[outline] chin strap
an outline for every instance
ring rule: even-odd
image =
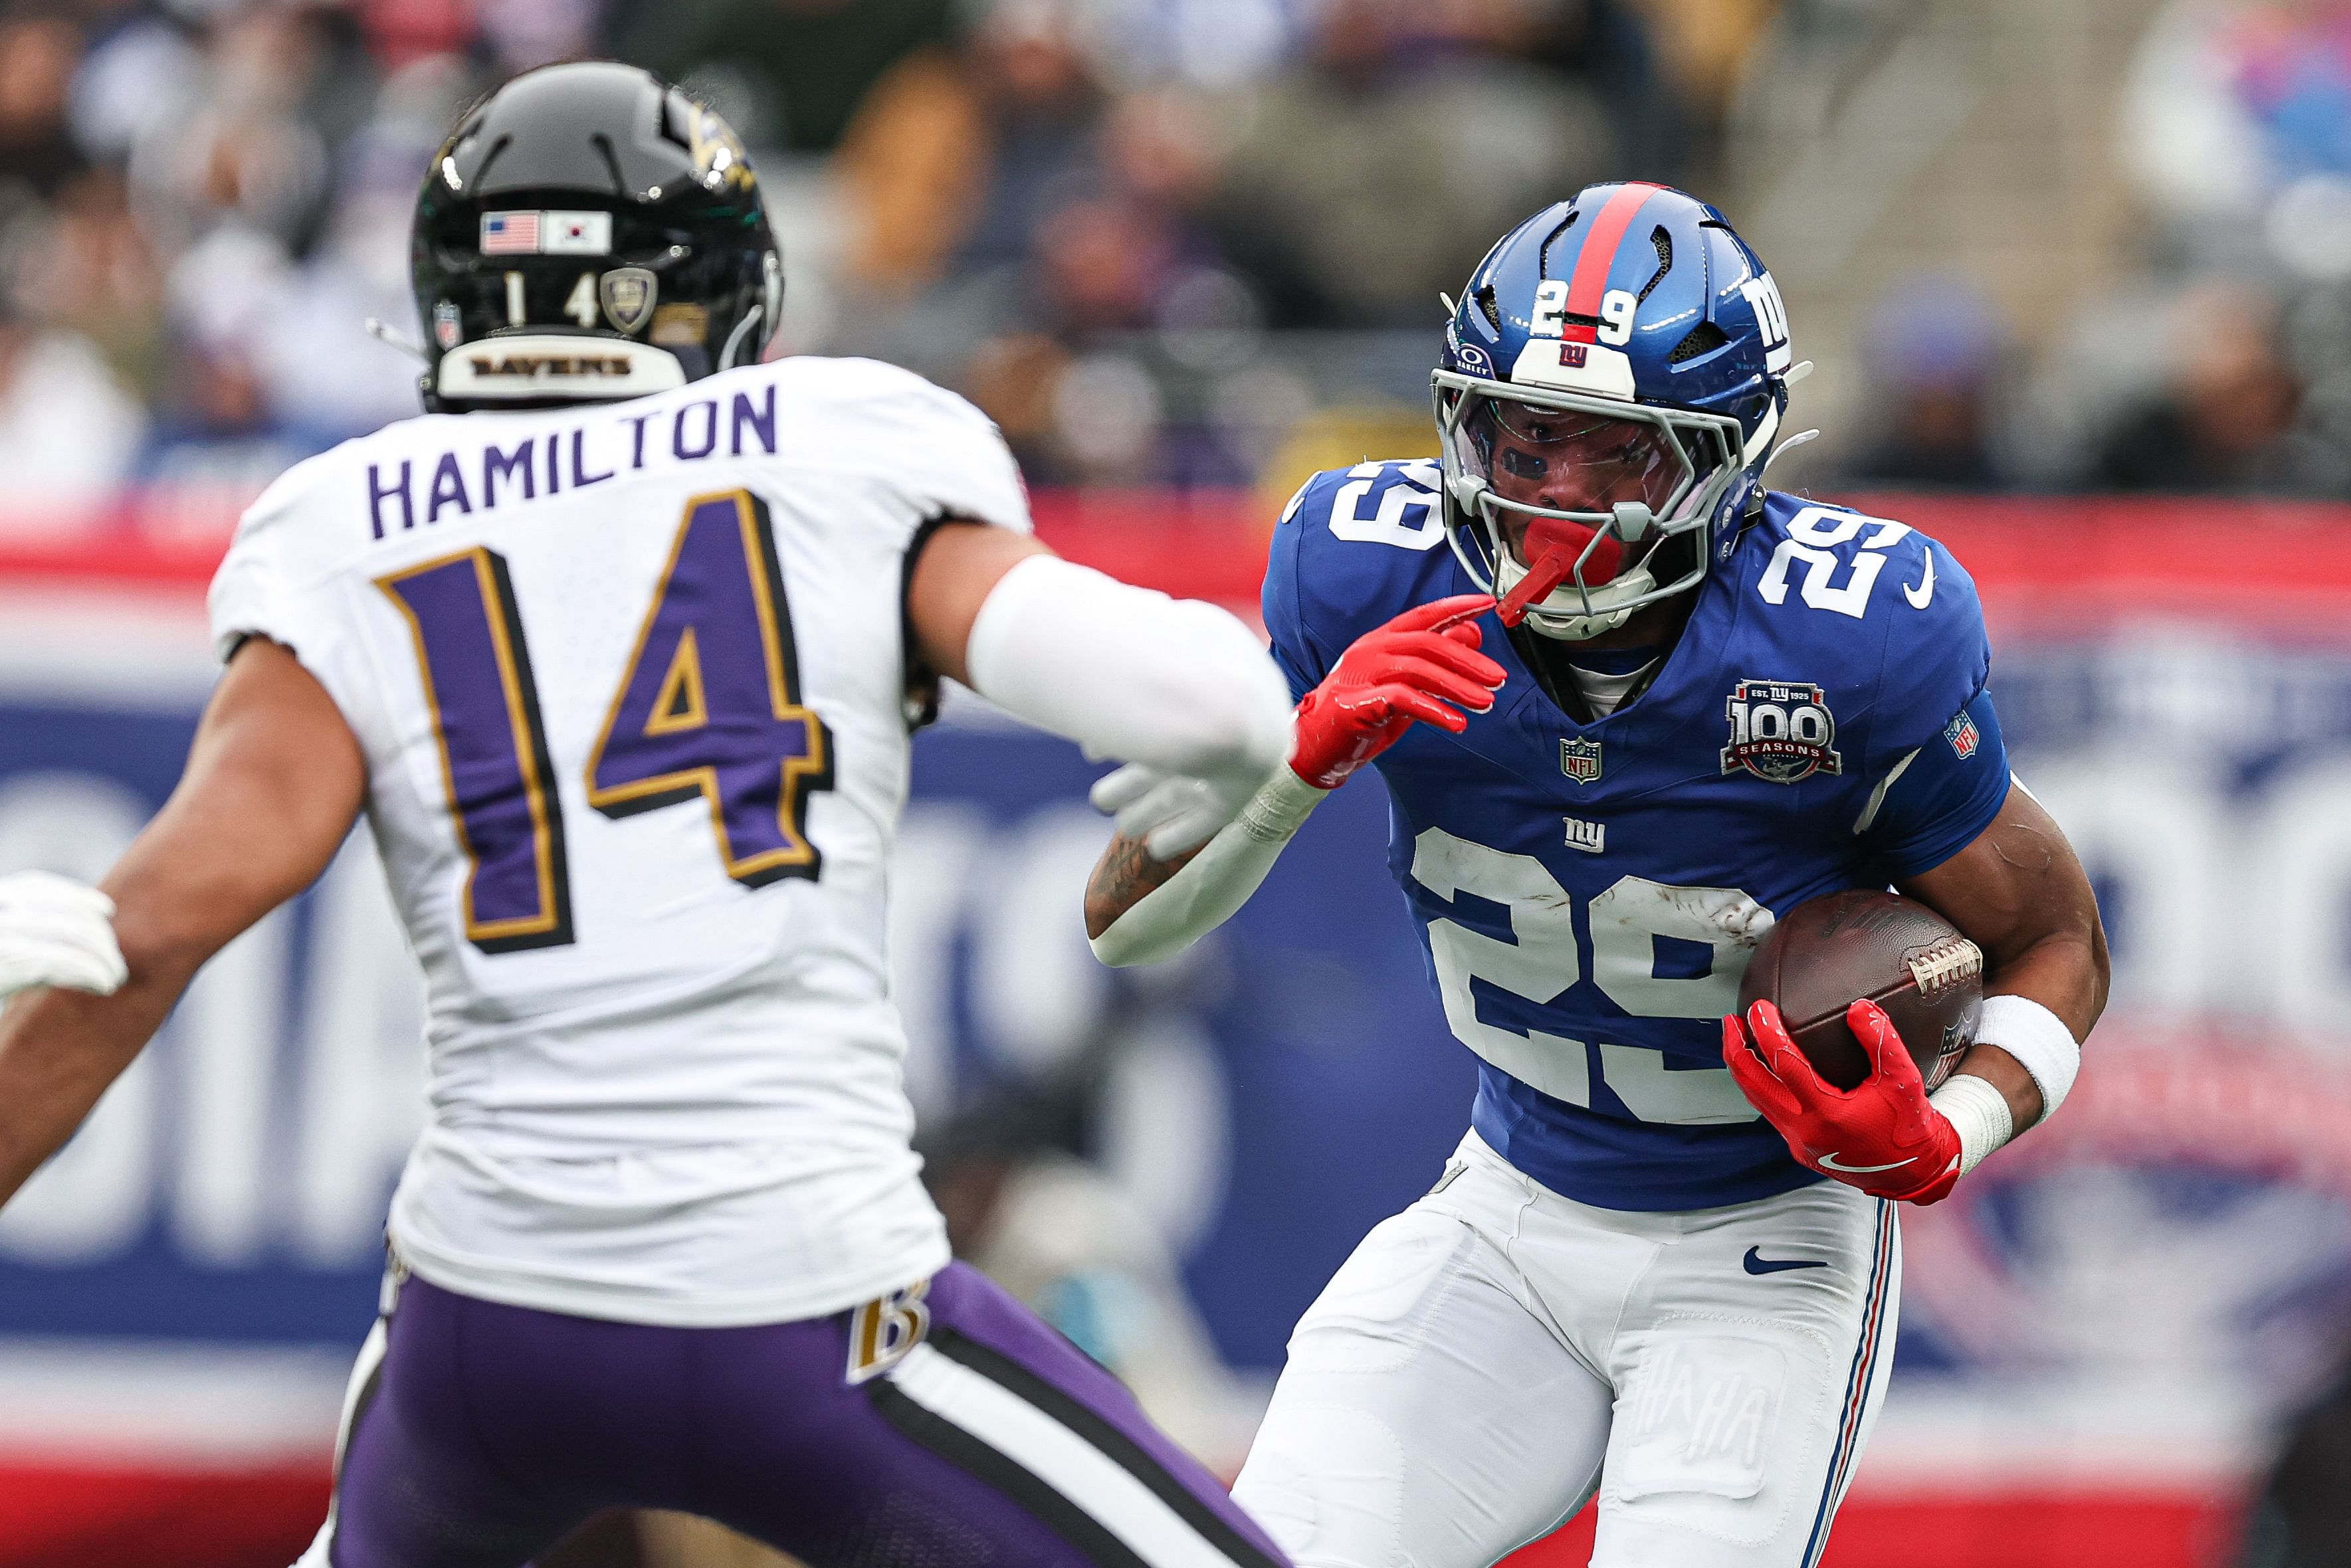
[[[746,337],[765,316],[765,306],[755,305],[734,329],[723,348],[717,362],[718,369],[722,371],[736,368],[735,355]]]
[[[1554,580],[1540,592],[1527,591],[1529,583],[1540,583],[1564,551],[1549,551],[1534,570],[1528,570],[1505,550],[1496,564],[1496,585],[1504,597],[1498,614],[1510,628],[1523,623],[1538,635],[1574,643],[1622,626],[1634,613],[1631,608],[1586,613],[1582,611],[1544,607],[1540,601],[1557,589],[1560,580]],[[1643,566],[1613,580],[1603,587],[1630,589],[1635,595],[1646,593],[1656,587],[1654,576]]]
[[[430,357],[421,344],[406,337],[379,319],[369,317],[364,319],[364,329],[372,337],[399,351],[412,356],[423,363],[431,364]]]
[[[1563,642],[1580,642],[1622,627],[1629,622],[1635,612],[1633,607],[1587,615],[1534,609],[1529,612],[1527,624],[1535,633]],[[1655,588],[1655,579],[1644,570],[1615,580],[1646,593]]]

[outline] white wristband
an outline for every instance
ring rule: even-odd
[[[2042,1121],[2047,1121],[2065,1100],[2079,1072],[2081,1050],[2069,1027],[2045,1006],[2019,995],[1996,995],[1984,998],[1976,1032],[1976,1043],[1995,1045],[2015,1058],[2026,1070],[2039,1088],[2043,1100]]]
[[[1929,1096],[1929,1103],[1950,1122],[1961,1140],[1960,1176],[1970,1173],[1990,1154],[2013,1138],[2013,1116],[2004,1096],[1992,1083],[1971,1074],[1957,1074]]]

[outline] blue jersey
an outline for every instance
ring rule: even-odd
[[[1377,763],[1392,796],[1391,867],[1408,902],[1449,1027],[1483,1061],[1472,1124],[1491,1146],[1528,1175],[1573,1200],[1618,1209],[1683,1210],[1754,1200],[1813,1180],[1743,1098],[1720,1061],[1720,1029],[1752,948],[1777,916],[1818,894],[1912,877],[1950,857],[1989,825],[2008,791],[2009,771],[1988,696],[1989,650],[1974,585],[1948,551],[1903,524],[1775,493],[1702,581],[1684,631],[1646,691],[1606,717],[1581,724],[1548,696],[1489,612],[1483,649],[1510,673],[1494,707],[1458,736],[1416,725]],[[1319,682],[1353,639],[1414,605],[1475,590],[1445,544],[1434,462],[1364,464],[1311,480],[1276,527],[1262,601],[1274,652],[1298,695]]]

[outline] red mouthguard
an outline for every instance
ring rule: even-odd
[[[1577,561],[1598,531],[1583,524],[1554,518],[1539,518],[1530,525],[1520,548],[1534,556],[1527,575],[1501,600],[1497,613],[1505,627],[1515,627],[1522,622],[1530,606],[1545,597],[1573,575]],[[1613,580],[1621,565],[1624,547],[1613,534],[1601,538],[1587,565],[1585,582],[1592,587]]]

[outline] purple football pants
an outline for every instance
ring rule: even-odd
[[[491,1303],[407,1278],[385,1329],[361,1357],[329,1522],[300,1568],[518,1568],[600,1509],[663,1508],[707,1516],[820,1568],[1276,1568],[1285,1560],[1212,1476],[1151,1426],[1121,1384],[977,1272],[957,1262],[916,1291],[829,1318],[740,1328],[674,1328],[612,1322]]]

